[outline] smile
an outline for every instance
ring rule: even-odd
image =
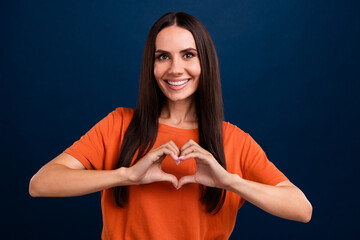
[[[171,90],[176,91],[180,90],[186,87],[189,82],[190,82],[191,78],[187,79],[179,80],[171,79],[173,80],[164,80],[167,84],[167,85]]]
[[[168,84],[174,86],[178,86],[186,84],[190,79],[186,79],[186,80],[179,81],[175,81],[165,80]]]

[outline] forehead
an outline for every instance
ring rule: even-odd
[[[157,49],[168,50],[172,50],[172,49],[176,50],[180,50],[185,49],[191,47],[196,49],[196,45],[195,40],[191,32],[184,28],[176,26],[171,26],[163,29],[159,32],[156,38],[155,44],[155,48]]]

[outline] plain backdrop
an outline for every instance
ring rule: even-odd
[[[31,198],[28,193],[28,181],[39,168],[62,152],[116,107],[136,107],[138,81],[144,44],[150,27],[160,16],[170,11],[186,11],[201,20],[212,36],[219,57],[225,113],[225,119],[249,133],[262,147],[271,161],[296,185],[301,188],[313,205],[313,216],[311,222],[306,224],[285,220],[272,216],[247,202],[239,211],[232,239],[359,239],[359,202],[357,196],[359,188],[359,124],[360,36],[360,9],[358,1],[332,0],[297,1],[289,0],[172,1],[33,1],[6,0],[0,2],[0,53],[1,209],[0,239],[100,239],[102,224],[99,193],[79,197],[63,198]]]

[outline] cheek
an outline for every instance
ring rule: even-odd
[[[160,64],[154,64],[154,75],[157,80],[158,80],[163,76],[166,69],[165,69],[164,65]]]
[[[196,77],[200,76],[201,72],[201,68],[200,63],[195,63],[197,64],[192,64],[188,66],[188,70],[189,74],[193,75],[192,76]]]
[[[157,65],[155,63],[154,66],[154,75],[157,80],[158,76],[158,71],[159,73]]]

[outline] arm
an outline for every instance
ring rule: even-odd
[[[120,185],[129,185],[125,168],[121,168],[114,170],[86,170],[85,168],[77,159],[66,153],[62,153],[54,159],[45,165],[34,175],[30,181],[29,190],[30,195],[34,197],[44,196],[47,197],[57,197],[76,196],[83,195]]]
[[[312,206],[302,191],[289,181],[283,181],[275,186],[267,185],[243,179],[238,175],[232,173],[230,179],[232,179],[224,188],[239,195],[256,206],[273,215],[291,220],[300,221],[306,223],[310,221],[312,214]]]
[[[176,176],[163,172],[161,168],[161,164],[166,155],[171,155],[174,159],[178,155],[179,151],[174,143],[170,141],[149,152],[145,157],[129,168],[123,167],[113,170],[86,170],[84,166],[77,159],[66,153],[61,154],[44,166],[34,175],[30,181],[29,190],[30,195],[34,197],[42,196],[51,197],[57,197],[76,196],[88,194],[117,186],[133,185],[146,184],[159,181],[167,181],[172,182],[175,187],[178,183]]]
[[[229,173],[219,164],[213,156],[194,141],[190,140],[181,149],[181,160],[183,161],[190,158],[195,158],[196,164],[196,170],[195,174],[181,178],[179,181],[179,187],[180,187],[188,183],[197,183],[212,187],[222,188],[233,192],[260,208],[276,216],[288,219],[304,222],[309,222],[312,214],[312,206],[300,189],[299,189],[289,181],[284,181],[275,186],[272,186],[251,181],[243,179],[239,175]]]

